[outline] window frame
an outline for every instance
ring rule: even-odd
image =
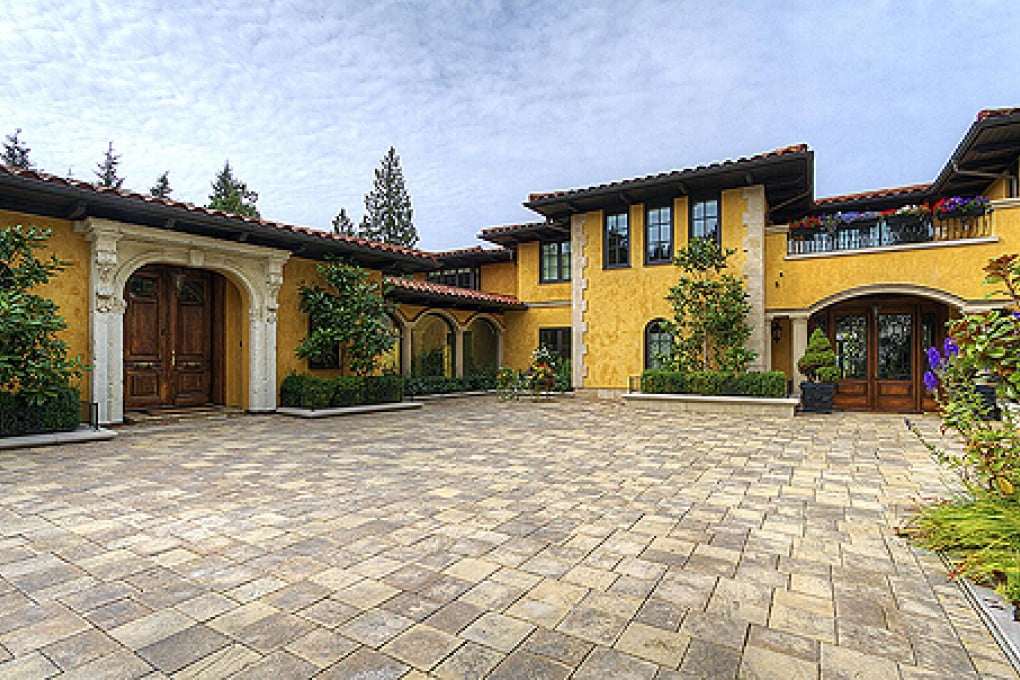
[[[539,346],[546,346],[553,350],[563,359],[571,360],[572,348],[572,327],[569,326],[565,327],[551,327],[539,328],[538,333],[538,342]],[[543,335],[550,333],[555,334],[555,340],[548,342],[543,339]],[[565,357],[563,352],[564,346],[568,352]]]
[[[571,263],[570,259],[572,255],[570,239],[565,239],[558,241],[544,241],[539,244],[539,284],[561,283],[571,281]],[[555,246],[556,250],[556,270],[557,276],[554,278],[546,278],[545,263],[545,248],[548,246]],[[566,247],[566,253],[564,253],[564,244]],[[564,254],[567,258],[564,262]]]
[[[719,194],[709,196],[689,197],[689,220],[688,237],[691,242],[696,238],[709,238],[708,236],[695,234],[697,219],[695,215],[698,204],[714,203],[716,208],[715,213],[716,227],[713,239],[720,247],[722,243],[722,230],[721,197]],[[703,224],[704,218],[701,219]]]
[[[603,221],[603,269],[616,269],[629,268],[631,265],[631,256],[632,232],[630,216],[630,211],[629,209],[618,212],[604,212]],[[625,248],[626,252],[622,262],[610,263],[610,256],[611,250],[609,237],[610,219],[620,217],[624,218],[626,230],[625,239]],[[613,247],[613,250],[618,250],[622,248],[618,245]]]
[[[659,203],[655,204],[646,204],[644,214],[644,265],[653,265],[672,264],[675,247],[675,237],[674,212],[672,203]],[[662,259],[652,259],[650,246],[652,242],[650,228],[651,224],[650,215],[664,209],[667,213],[668,241],[658,239],[654,241],[657,245],[666,243],[667,258]],[[662,222],[656,224],[661,233]]]
[[[481,290],[481,267],[453,267],[431,271],[426,273],[426,281],[430,283],[474,290]],[[459,280],[461,276],[467,276],[468,286],[461,285]]]
[[[662,318],[654,318],[645,325],[644,334],[644,366],[645,370],[664,370],[662,366],[653,366],[653,355],[651,351],[652,345],[651,339],[653,326],[657,327],[661,324],[667,321]],[[669,345],[672,349],[673,343],[673,337],[669,334]]]

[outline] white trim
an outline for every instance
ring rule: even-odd
[[[990,201],[990,205],[993,210],[1000,209],[1020,208],[1020,197],[1013,197],[1009,198],[995,199]]]
[[[1000,240],[998,236],[992,236],[953,240],[906,244],[848,250],[832,251],[787,255],[783,259],[789,261],[871,254],[949,247],[977,245],[996,243]]]
[[[584,296],[588,285],[586,274],[588,259],[585,253],[587,240],[584,230],[586,218],[585,214],[571,216],[571,337],[572,384],[575,389],[583,388],[587,372],[586,360],[587,348],[585,341],[587,326],[585,318],[587,310],[587,301]]]
[[[92,243],[90,263],[90,345],[92,365],[92,400],[99,404],[99,421],[104,424],[122,422],[124,391],[123,362],[123,319],[126,308],[124,290],[131,273],[148,264],[156,263],[203,268],[225,274],[246,296],[249,308],[249,378],[248,411],[273,411],[276,406],[276,333],[279,290],[283,282],[283,266],[291,254],[285,251],[95,218],[75,223],[74,229]]]
[[[525,302],[527,308],[550,308],[571,307],[573,303],[569,300],[555,300],[536,302]]]

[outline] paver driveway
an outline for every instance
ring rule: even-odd
[[[701,416],[666,417],[607,402],[502,403],[486,398],[428,404],[422,411],[311,422],[268,416],[122,436],[112,443],[0,453],[0,677],[182,677],[327,677],[672,678],[676,677],[879,678],[1015,677],[997,647],[934,558],[918,558],[891,530],[912,496],[940,489],[940,475],[897,417],[848,414],[777,421]]]

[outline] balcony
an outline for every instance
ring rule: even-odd
[[[791,229],[787,235],[787,255],[798,255],[894,247],[904,245],[955,241],[992,236],[991,212],[982,215],[936,216],[930,215],[892,215],[855,221],[827,228]]]

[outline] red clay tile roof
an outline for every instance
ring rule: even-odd
[[[979,112],[976,119],[979,122],[989,118],[1008,116],[1020,114],[1020,107],[1011,107],[1009,108],[983,109]]]
[[[0,164],[0,173],[37,180],[57,185],[61,185],[98,193],[116,195],[130,200],[176,208],[202,215],[221,217],[289,232],[314,236],[327,240],[345,242],[370,249],[402,255],[435,260],[431,253],[415,249],[315,229],[272,221],[252,218],[165,198],[159,198],[130,191],[98,186],[84,181],[66,178],[35,170],[29,170]]]
[[[660,180],[666,180],[673,176],[683,173],[699,172],[721,168],[742,163],[757,161],[773,157],[806,152],[810,148],[805,144],[797,144],[750,156],[692,167],[606,183],[587,187],[556,191],[544,193],[535,193],[529,194],[528,203],[548,199],[566,197],[589,192],[622,188],[632,183]]]
[[[467,255],[477,253],[494,253],[501,252],[505,249],[499,248],[484,248],[481,246],[472,246],[474,247],[469,247],[444,251],[432,251],[430,254],[437,258]]]
[[[456,298],[493,304],[524,308],[524,304],[516,297],[439,284],[418,280],[399,277],[385,277],[385,281],[395,287],[415,292]]]
[[[888,198],[901,195],[929,191],[932,186],[931,182],[923,184],[909,185],[898,187],[886,188],[863,192],[819,198],[815,199],[815,204],[820,205],[846,202],[867,199]]]
[[[527,223],[515,224],[497,226],[484,229],[479,233],[483,237],[486,235],[502,233],[507,233],[520,230],[531,229],[537,228],[549,224],[546,222],[531,222]]]

